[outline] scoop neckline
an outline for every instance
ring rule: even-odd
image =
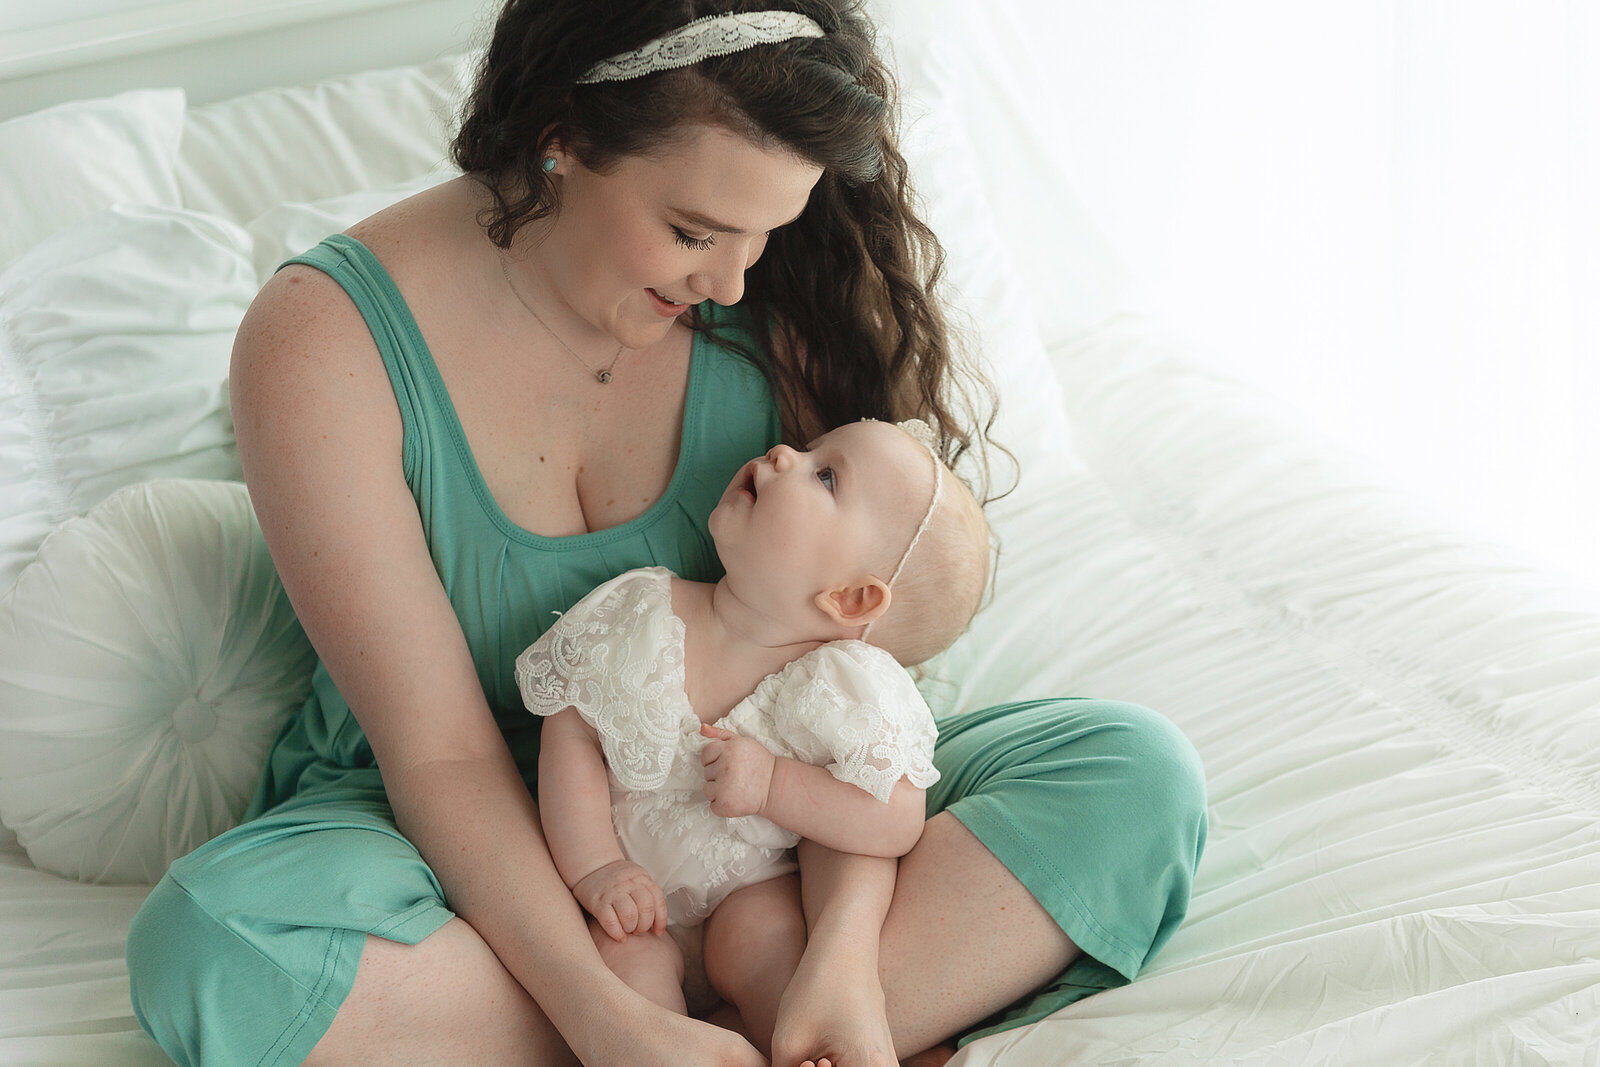
[[[672,476],[659,498],[646,511],[618,525],[580,534],[549,536],[533,532],[513,521],[500,506],[487,485],[452,400],[420,328],[393,279],[376,255],[358,239],[346,234],[334,234],[327,240],[352,247],[367,261],[391,306],[398,309],[398,323],[419,356],[417,364],[435,398],[437,409],[453,441],[470,487],[487,519],[507,537],[531,547],[560,551],[594,547],[625,539],[654,525],[671,511],[689,478],[690,459],[696,442],[703,387],[704,334],[693,331],[684,409],[680,429],[680,444]]]

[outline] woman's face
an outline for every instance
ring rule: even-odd
[[[645,156],[624,157],[604,174],[588,170],[563,150],[553,151],[559,183],[560,207],[538,250],[547,285],[581,321],[630,348],[642,348],[661,339],[687,307],[708,298],[722,305],[736,304],[744,293],[744,272],[762,255],[769,231],[793,221],[803,210],[823,170],[777,147],[762,147],[720,126],[695,126],[669,147]]]

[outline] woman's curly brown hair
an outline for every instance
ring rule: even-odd
[[[696,124],[720,124],[760,144],[775,144],[825,170],[798,220],[773,232],[764,254],[747,272],[745,300],[762,353],[746,353],[765,371],[778,399],[787,436],[799,440],[865,416],[891,421],[919,415],[940,429],[949,462],[983,443],[996,406],[992,388],[958,353],[954,335],[937,294],[945,253],[917,212],[905,160],[897,149],[896,89],[891,73],[876,53],[875,29],[855,0],[509,0],[499,18],[453,148],[456,164],[491,190],[494,202],[481,220],[494,243],[508,248],[519,227],[558,210],[556,184],[539,168],[548,143],[557,142],[590,170],[602,171],[622,157],[658,150]],[[804,13],[820,25],[825,36],[765,45],[625,81],[577,84],[578,77],[596,62],[644,44],[698,17],[732,12],[783,8]]]

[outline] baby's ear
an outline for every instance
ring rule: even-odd
[[[892,597],[891,590],[885,582],[875,576],[868,575],[850,583],[818,594],[814,601],[820,610],[842,626],[849,628],[864,627],[878,619],[888,610]]]

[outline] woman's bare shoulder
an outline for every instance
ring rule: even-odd
[[[486,197],[480,185],[463,175],[417,193],[382,210],[352,226],[346,233],[363,244],[384,266],[387,272],[404,288],[405,281],[418,276],[435,281],[449,278],[464,257],[483,253],[487,243],[476,216]]]
[[[375,389],[384,396],[389,387],[368,325],[341,284],[320,269],[302,264],[289,264],[268,280],[248,309],[235,341],[232,374],[248,380],[254,372],[301,381],[299,388],[316,388],[319,383],[338,381],[340,389]],[[346,233],[364,245],[404,290],[408,281],[431,269],[448,276],[452,250],[462,239],[450,236],[471,213],[462,207],[467,193],[456,179],[401,201],[352,226]]]
[[[277,469],[303,476],[320,461],[305,445],[317,441],[325,442],[320,452],[342,455],[351,474],[358,468],[357,453],[369,458],[374,470],[398,467],[402,429],[392,388],[371,331],[350,297],[335,279],[314,267],[295,264],[278,271],[262,288],[246,313],[235,336],[229,375],[229,397],[240,458],[255,495],[267,471]]]
[[[355,382],[368,377],[361,369],[379,361],[369,328],[347,293],[331,276],[311,266],[290,264],[271,277],[248,308],[235,337],[230,370],[230,389],[235,407],[261,393],[301,392],[337,374]]]

